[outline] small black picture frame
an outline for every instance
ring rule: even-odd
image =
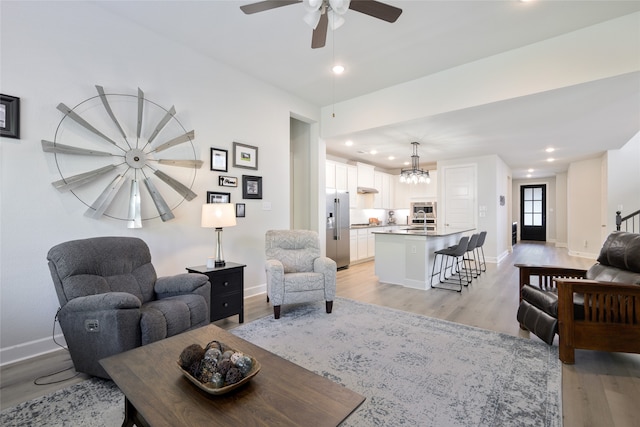
[[[218,185],[224,187],[237,187],[238,185],[238,179],[237,177],[227,176],[220,175],[218,178]]]
[[[230,203],[230,193],[219,192],[207,191],[207,203]]]
[[[20,139],[20,98],[2,94],[0,94],[0,136],[9,138]]]
[[[210,170],[215,171],[228,172],[228,151],[223,149],[215,148],[212,147],[210,154]]]
[[[262,199],[262,177],[256,176],[243,175],[242,178],[243,185],[242,189],[243,195],[243,199]]]
[[[236,217],[245,217],[245,204],[243,203],[236,203],[235,207],[236,213]]]

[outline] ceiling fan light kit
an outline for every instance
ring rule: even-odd
[[[421,145],[417,142],[411,142],[413,149],[413,153],[411,157],[411,169],[402,169],[400,175],[399,181],[402,183],[416,184],[423,183],[429,184],[431,182],[429,172],[424,170],[419,167],[419,163],[418,146]]]
[[[345,21],[343,16],[349,9],[392,23],[396,21],[403,10],[374,0],[265,0],[255,3],[248,4],[240,7],[245,14],[253,14],[297,3],[303,3],[308,13],[302,19],[313,29],[312,42],[312,48],[325,47],[327,30],[329,25],[333,31],[343,25]]]

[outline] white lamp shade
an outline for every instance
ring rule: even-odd
[[[234,204],[228,203],[206,203],[202,207],[201,227],[208,228],[220,228],[234,226],[236,225],[235,209]]]

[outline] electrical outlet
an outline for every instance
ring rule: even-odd
[[[417,249],[415,245],[413,246],[411,246],[411,252],[412,254],[416,254],[417,253]]]
[[[99,321],[96,319],[86,319],[84,323],[85,329],[86,331],[91,332],[99,332]]]
[[[586,240],[584,240],[584,248],[587,248],[588,246],[588,241]]]

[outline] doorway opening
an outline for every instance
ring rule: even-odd
[[[546,184],[541,184],[537,185],[527,185],[521,186],[520,192],[521,208],[521,240],[546,241]]]

